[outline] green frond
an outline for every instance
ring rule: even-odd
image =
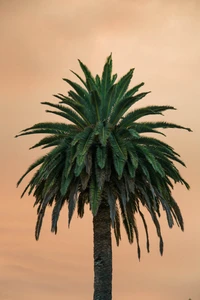
[[[140,88],[141,87],[144,85],[144,82],[141,83],[136,86],[135,86],[129,90],[128,91],[125,95],[124,98],[128,98],[133,96],[137,91],[138,93],[138,91]]]
[[[85,65],[79,60],[78,59],[81,68],[85,76],[86,82],[86,86],[88,91],[91,92],[92,89],[93,91],[93,86],[95,86],[96,85],[95,80],[92,75],[90,71],[89,70],[86,65]]]
[[[57,233],[57,225],[60,214],[60,212],[63,206],[65,201],[63,197],[59,197],[56,201],[52,212],[52,217],[51,232]]]
[[[149,237],[148,228],[145,218],[143,214],[140,210],[140,209],[138,210],[140,215],[143,222],[144,227],[146,235],[146,244],[147,252],[150,252],[150,246]]]
[[[77,93],[78,95],[82,97],[82,99],[89,99],[88,91],[82,87],[78,84],[68,79],[64,78],[62,79],[69,84]],[[81,102],[80,104],[82,104]]]
[[[22,132],[31,131],[29,130],[46,129],[53,130],[55,131],[51,133],[59,134],[57,133],[71,133],[75,131],[77,131],[77,127],[73,125],[69,124],[52,122],[46,122],[42,123],[38,123],[34,125],[31,127],[25,129],[20,132]]]
[[[107,149],[106,147],[98,146],[96,152],[96,157],[98,166],[102,169],[104,168],[106,163],[107,157]]]
[[[42,146],[47,145],[45,146],[51,145],[52,147],[52,142],[54,146],[56,142],[56,144],[58,143],[65,138],[66,138],[66,135],[64,134],[60,134],[58,135],[52,135],[48,137],[46,137],[42,139],[37,143],[30,148],[31,149],[32,149]]]
[[[128,199],[124,183],[123,178],[121,179],[115,180],[115,183],[117,187],[118,191],[118,198],[120,202],[123,206],[123,207],[126,212],[127,204],[129,199]]]
[[[95,80],[97,86],[100,91],[101,88],[101,80],[99,76],[100,75],[96,75]]]
[[[102,106],[102,116],[104,116],[104,121],[108,120],[109,122],[111,112],[113,108],[113,104],[114,105],[117,93],[117,86],[118,85],[114,84],[109,88],[107,95],[106,94],[106,98]]]
[[[180,226],[182,231],[184,231],[184,223],[182,215],[179,207],[175,200],[174,201],[173,197],[171,197],[170,202],[171,209],[174,217],[178,225],[179,226]]]
[[[60,141],[56,140],[58,141],[54,141],[43,146],[41,149],[46,149],[46,148],[58,146],[60,143]]]
[[[80,132],[75,135],[73,141],[72,139],[71,145],[74,146],[82,140],[84,141],[84,140],[88,138],[93,131],[91,127],[85,127],[83,131]]]
[[[100,109],[101,101],[100,96],[99,96],[97,91],[96,90],[92,90],[94,91],[91,91],[91,102],[94,108],[95,108],[96,122],[100,121]]]
[[[156,148],[156,149],[152,147],[154,149],[151,149],[152,153],[156,156],[162,159],[163,155],[165,158],[172,159],[170,160],[175,161],[181,164],[182,166],[186,167],[185,163],[174,154],[169,152],[163,151]]]
[[[40,194],[41,198],[45,198],[45,196],[51,192],[52,194],[52,198],[49,202],[48,205],[52,205],[52,203],[55,196],[55,199],[58,193],[60,196],[60,191],[59,193],[60,188],[61,176],[63,168],[62,161],[60,161],[60,162],[51,172],[50,171],[46,180],[42,180],[39,184],[35,186],[35,188],[33,196],[35,197],[36,193],[38,196],[38,192]],[[39,187],[39,192],[38,190]]]
[[[90,147],[93,142],[94,136],[94,132],[90,127],[89,130],[87,130],[83,131],[83,133],[77,145],[77,155],[84,155],[84,157],[87,153]]]
[[[18,179],[17,186],[19,186],[19,185],[27,174],[30,172],[35,168],[43,163],[46,157],[46,155],[43,156],[35,161],[33,164],[31,164],[27,170],[19,180]]]
[[[32,188],[32,185],[34,188],[33,184],[35,180],[36,177],[37,179],[37,176],[39,172],[40,171],[36,171],[34,175],[32,177],[28,184],[26,186],[21,195],[21,198],[23,198],[23,197],[28,190],[28,189]]]
[[[111,133],[111,128],[107,126],[109,125],[104,125],[106,126],[102,126],[100,129],[99,136],[99,140],[102,146],[106,146],[106,145]]]
[[[124,171],[123,175],[124,179],[124,182],[126,186],[126,190],[128,190],[127,195],[128,193],[128,198],[130,198],[130,196],[136,195],[135,194],[135,176],[133,177],[131,177],[129,173],[129,169],[128,168]],[[133,198],[131,199],[134,201],[136,201]],[[128,199],[129,202],[130,199]]]
[[[95,120],[95,110],[91,102],[91,97],[88,93],[87,97],[83,98],[75,92],[73,91],[69,91],[68,94],[70,98],[74,101],[78,103],[81,103],[82,107],[81,108],[82,114],[79,114],[82,116],[83,113],[83,117],[82,118],[87,121],[85,122],[89,125],[90,124],[94,124]],[[60,102],[67,105],[67,101],[64,99]]]
[[[63,166],[64,166],[63,171],[63,175],[66,179],[67,178],[72,168],[73,164],[75,160],[75,154],[76,148],[74,147],[67,147],[69,148],[65,149],[65,159],[63,161]]]
[[[81,156],[81,157],[83,161],[81,164],[76,158],[76,164],[74,169],[74,173],[76,177],[79,177],[83,170],[85,166],[84,160],[85,158],[85,156]]]
[[[59,102],[59,104],[63,104],[67,105],[72,108],[75,112],[79,114],[81,117],[86,123],[88,126],[90,123],[90,122],[88,118],[88,114],[86,112],[85,106],[87,106],[87,108],[91,109],[91,107],[86,104],[88,102],[84,101],[80,101],[80,100],[82,98],[74,93],[76,96],[77,97],[73,97],[72,95],[73,100],[68,97],[65,96],[61,94],[55,95],[54,96],[62,101]],[[78,99],[79,101],[76,101]],[[74,100],[75,99],[75,102]]]
[[[132,126],[135,121],[145,116],[152,115],[162,115],[162,112],[168,110],[175,110],[175,108],[171,106],[147,106],[147,107],[135,109],[134,111],[127,114],[120,123],[120,125],[124,127],[128,127]],[[141,93],[144,94],[146,93]]]
[[[113,155],[117,156],[122,160],[126,160],[127,158],[127,149],[124,142],[120,137],[121,136],[116,135],[116,133],[114,132],[112,132],[109,138],[109,141],[112,148],[113,154]]]
[[[153,129],[161,128],[165,129],[174,128],[178,129],[182,129],[186,130],[190,132],[193,131],[189,128],[185,127],[172,123],[164,122],[144,122],[138,123],[134,122],[133,126],[137,129],[138,128],[142,128],[142,126],[145,130],[145,127]]]
[[[85,82],[78,74],[71,70],[70,70],[83,84],[87,89],[87,86]]]
[[[139,234],[136,221],[134,216],[134,212],[130,210],[127,208],[128,215],[129,221],[131,224],[132,222],[132,226],[135,234],[137,246],[137,252],[138,258],[140,261],[141,253],[139,239]],[[130,201],[128,204],[129,205],[131,205]]]
[[[159,238],[160,242],[159,244],[160,254],[163,255],[163,252],[164,244],[161,232],[161,230],[159,222],[154,211],[152,210],[150,214],[151,214],[152,219],[156,228],[157,234]]]
[[[110,123],[114,125],[116,125],[120,120],[123,117],[123,118],[121,122],[120,123],[121,126],[126,127],[127,127],[124,123],[126,124],[126,118],[129,114],[128,115],[124,117],[123,116],[127,111],[131,106],[146,96],[146,95],[151,92],[144,92],[146,93],[142,93],[135,95],[137,96],[126,98],[124,98],[113,107],[113,109],[112,113],[110,117]]]
[[[122,99],[122,98],[125,94],[128,88],[133,75],[134,69],[133,67],[132,69],[129,70],[131,71],[129,71],[118,81],[116,85],[117,89],[117,92],[116,103]]]
[[[125,160],[120,158],[119,156],[115,155],[113,155],[113,159],[115,170],[118,175],[119,179],[121,179],[125,165],[126,161]]]
[[[140,138],[140,136],[137,131],[131,128],[129,129],[128,130],[128,131],[131,135],[133,138]]]
[[[43,221],[43,219],[45,211],[43,209],[38,215],[36,224],[35,229],[35,239],[38,240],[39,240],[40,233]]]
[[[151,199],[152,199],[151,196],[152,196],[147,189],[146,186],[145,182],[137,182],[136,188],[135,190],[135,194],[138,199],[139,199],[143,206],[144,206],[150,211],[152,210]]]
[[[144,156],[148,162],[149,163],[151,164],[155,171],[159,173],[163,178],[165,175],[164,168],[163,170],[162,166],[154,156],[149,150],[149,148],[144,146],[145,145],[136,145],[136,149],[138,150],[140,154]]]
[[[169,152],[169,153],[178,154],[174,152],[172,147],[169,145],[155,138],[149,137],[145,137],[143,136],[139,138],[135,138],[133,141],[135,146],[136,145],[144,145],[149,148],[149,147],[153,146],[156,147],[162,151]]]
[[[41,102],[41,104],[48,105],[48,106],[56,108],[62,112],[59,112],[47,110],[45,111],[48,112],[53,113],[64,117],[65,118],[78,126],[78,127],[83,128],[87,125],[86,124],[83,119],[79,116],[79,114],[72,110],[68,108],[63,106],[64,105],[55,104],[48,102]]]
[[[139,133],[153,133],[160,134],[164,136],[166,136],[165,134],[161,132],[154,129],[153,129],[149,126],[144,123],[137,123],[135,122],[131,125],[133,126],[128,127],[131,128],[128,130],[135,130],[138,134],[139,136]]]
[[[115,74],[112,76],[111,84],[111,88],[113,86],[118,76],[119,75]]]
[[[16,135],[16,137],[28,135],[35,134],[57,134],[58,132],[58,131],[53,129],[49,129],[45,128],[47,129],[39,129],[31,131],[27,131],[20,134]],[[63,133],[64,132],[60,133],[63,134]]]
[[[119,199],[120,209],[121,215],[124,227],[130,244],[134,243],[133,242],[133,231],[132,222],[130,222],[130,220],[127,215],[126,210],[125,210],[123,205],[121,201]]]
[[[60,191],[62,196],[65,196],[72,180],[74,177],[73,169],[72,171],[71,169],[69,173],[67,177],[63,171],[62,175],[61,184]]]
[[[103,99],[105,99],[105,97],[108,91],[110,86],[111,86],[112,76],[111,78],[112,74],[112,53],[107,59],[105,64],[104,67],[102,75],[101,84],[101,91]]]
[[[127,149],[130,151],[128,152],[130,159],[131,163],[135,169],[136,170],[138,166],[139,160],[139,158],[135,149],[136,148],[131,148]]]
[[[42,225],[44,216],[45,215],[45,211],[49,201],[52,196],[50,193],[49,195],[47,195],[45,199],[44,198],[41,204],[40,209],[38,211],[38,216],[35,229],[35,237],[37,241],[39,238]]]

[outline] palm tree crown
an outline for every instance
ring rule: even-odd
[[[112,75],[112,58],[110,54],[105,63],[102,76],[93,77],[87,67],[79,60],[80,65],[85,77],[84,81],[78,74],[73,72],[81,82],[81,85],[67,79],[63,79],[74,89],[68,92],[68,97],[61,94],[53,95],[59,99],[59,105],[47,102],[41,103],[57,110],[48,110],[46,111],[60,116],[69,123],[55,123],[51,122],[39,123],[22,131],[18,136],[34,134],[49,134],[31,148],[40,147],[44,148],[53,147],[50,151],[32,164],[18,182],[18,186],[25,176],[35,168],[39,167],[26,187],[22,195],[27,191],[29,195],[33,193],[38,216],[35,232],[36,239],[38,240],[45,211],[47,206],[53,206],[51,231],[56,233],[59,214],[64,204],[68,204],[68,220],[69,224],[77,206],[78,216],[83,217],[85,204],[89,204],[92,213],[95,217],[101,202],[106,201],[109,205],[111,222],[118,245],[121,238],[120,229],[120,215],[130,243],[136,238],[138,253],[140,258],[139,235],[135,217],[135,213],[139,214],[143,222],[146,234],[146,247],[149,252],[149,238],[146,221],[140,207],[145,207],[149,213],[155,226],[160,242],[160,252],[163,253],[163,241],[158,217],[160,217],[160,207],[165,211],[169,227],[173,226],[175,221],[183,231],[184,225],[180,210],[171,193],[174,183],[179,182],[189,189],[189,185],[181,176],[174,163],[186,166],[172,147],[156,138],[143,135],[147,133],[160,134],[165,135],[158,129],[169,128],[190,129],[175,124],[164,122],[139,122],[140,118],[149,115],[162,115],[163,111],[176,109],[171,106],[149,106],[128,112],[129,108],[148,94],[148,92],[136,93],[144,84],[143,82],[128,90],[134,70],[133,68],[116,83],[117,74]]]

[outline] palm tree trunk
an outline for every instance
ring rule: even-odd
[[[112,250],[111,235],[111,231],[110,212],[108,204],[102,201],[97,214],[93,219],[94,243],[94,293],[93,300],[112,300]]]

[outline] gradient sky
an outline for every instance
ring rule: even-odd
[[[32,1],[0,0],[0,32],[1,36],[0,57],[1,141],[0,154],[1,164],[0,255],[0,300],[7,300],[58,300],[82,300],[92,299],[93,287],[93,250],[92,217],[88,210],[83,220],[78,219],[75,214],[69,231],[67,227],[67,207],[61,213],[58,236],[50,234],[50,211],[47,212],[39,243],[34,240],[34,229],[36,217],[36,210],[32,208],[34,198],[25,196],[21,201],[20,195],[26,182],[16,190],[16,182],[32,161],[40,155],[41,150],[27,150],[40,136],[13,139],[20,130],[42,121],[58,120],[54,116],[46,114],[40,101],[54,101],[51,94],[68,92],[69,86],[60,79],[63,77],[74,78],[68,69],[81,73],[77,62],[78,58],[88,65],[93,73],[100,72],[107,56],[113,52],[114,70],[121,75],[132,67],[136,68],[132,85],[142,81],[146,83],[144,89],[153,91],[139,105],[166,104],[174,106],[179,110],[167,113],[163,119],[193,128],[193,133],[175,130],[168,131],[167,142],[173,146],[187,164],[187,169],[180,168],[182,174],[191,185],[190,191],[179,185],[175,188],[174,195],[182,210],[185,222],[185,233],[181,232],[178,228],[168,229],[164,217],[162,220],[165,249],[163,258],[159,256],[158,243],[154,227],[149,223],[151,234],[151,254],[146,254],[144,232],[142,226],[140,236],[142,248],[141,263],[137,260],[136,245],[129,246],[125,233],[119,248],[113,243],[113,300],[120,300],[179,300],[200,300],[200,220],[199,216],[200,204],[199,200],[200,132],[199,110],[200,106],[199,72],[200,66],[200,1],[158,0],[112,0],[108,1],[76,0],[36,0]]]

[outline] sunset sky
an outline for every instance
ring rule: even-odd
[[[149,219],[151,250],[150,254],[146,253],[144,231],[138,219],[142,252],[141,262],[137,260],[136,243],[130,246],[124,233],[119,248],[113,243],[113,300],[120,300],[196,300],[200,300],[200,191],[200,75],[200,0],[97,0],[33,0],[0,0],[0,33],[1,37],[0,54],[1,148],[1,175],[0,244],[0,300],[85,300],[92,299],[93,289],[93,244],[92,219],[90,211],[86,212],[84,219],[78,219],[75,213],[69,230],[67,226],[67,206],[63,209],[60,219],[57,237],[50,232],[51,210],[47,211],[39,243],[34,240],[34,229],[36,218],[36,210],[33,206],[34,198],[26,196],[22,200],[20,197],[27,180],[16,190],[16,182],[33,160],[41,155],[42,150],[28,150],[41,136],[14,138],[19,131],[38,122],[58,120],[55,116],[45,113],[45,107],[39,103],[43,101],[55,101],[51,94],[68,92],[69,86],[61,79],[65,77],[76,80],[69,70],[71,69],[81,74],[77,59],[81,59],[94,74],[101,73],[106,57],[113,52],[114,71],[122,75],[131,68],[135,67],[132,85],[145,81],[144,91],[153,91],[137,105],[171,105],[176,107],[177,111],[167,112],[162,120],[173,122],[193,129],[193,133],[176,130],[168,130],[165,140],[179,152],[188,168],[180,168],[181,173],[191,186],[190,192],[178,184],[174,191],[174,196],[181,208],[185,222],[185,233],[176,227],[169,229],[163,214],[161,223],[165,246],[163,258],[159,256],[158,241],[155,230]]]

